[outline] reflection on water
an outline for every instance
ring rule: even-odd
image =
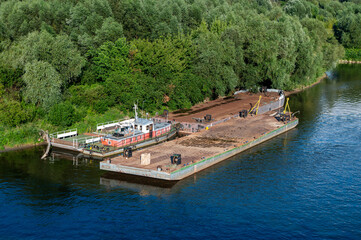
[[[100,184],[106,187],[107,190],[110,191],[114,189],[120,188],[130,190],[139,193],[139,195],[144,196],[152,195],[155,196],[159,196],[163,195],[170,194],[174,191],[174,185],[177,183],[168,184],[164,185],[166,184],[159,183],[151,184],[147,183],[147,179],[143,179],[143,181],[139,181],[139,179],[133,180],[133,181],[128,179],[128,178],[123,179],[119,179],[119,176],[106,177],[102,176],[104,177],[100,177]]]
[[[85,156],[81,153],[77,152],[69,151],[57,148],[53,148],[49,154],[48,158],[47,156],[47,161],[48,159],[50,163],[52,163],[59,160],[71,160],[74,166],[85,165],[93,165],[99,161],[99,159],[90,158],[86,156]]]
[[[38,148],[0,154],[0,238],[11,239],[68,239],[72,238],[105,239],[123,238],[128,239],[170,238],[195,239],[203,238],[292,239],[318,238],[357,239],[361,236],[361,176],[361,146],[361,66],[343,65],[333,72],[330,79],[291,97],[291,110],[301,112],[299,126],[295,129],[176,183],[170,184],[122,175],[114,175],[100,171],[98,160],[85,158],[77,153],[63,152],[54,149],[49,158],[41,160],[44,149]]]

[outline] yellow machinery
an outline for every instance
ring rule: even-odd
[[[286,99],[286,104],[284,109],[283,114],[287,114],[285,113],[288,112],[290,116],[291,112],[289,104],[289,98]]]
[[[284,109],[282,113],[280,113],[280,120],[284,122],[288,121],[287,122],[291,120],[291,117],[293,117],[293,115],[291,115],[291,112],[289,104],[289,97],[288,99],[287,97],[286,102]]]
[[[249,112],[249,114],[252,114],[254,111],[256,116],[257,115],[260,104],[260,103],[262,96],[259,96],[259,99],[257,103],[253,106]]]

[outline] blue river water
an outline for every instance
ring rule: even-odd
[[[109,177],[98,169],[100,163],[96,160],[78,159],[68,153],[60,155],[55,151],[48,160],[39,160],[45,149],[40,148],[0,154],[0,239],[207,239],[361,239],[361,65],[341,65],[331,73],[330,78],[300,93],[291,96],[291,111],[300,111],[298,128],[243,153],[177,183],[172,187],[155,184],[150,185],[144,180]]]

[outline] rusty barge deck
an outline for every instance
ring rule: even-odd
[[[204,130],[179,139],[167,142],[148,148],[134,152],[132,158],[127,158],[120,156],[100,162],[100,169],[107,171],[122,173],[164,180],[173,181],[180,180],[197,172],[242,152],[289,130],[297,126],[298,122],[297,117],[286,123],[276,120],[269,112],[265,114],[243,118],[236,117],[212,127],[208,130]],[[170,156],[174,154],[181,154],[181,165],[171,164]],[[150,164],[146,165],[141,165],[141,159],[142,154],[150,154]]]

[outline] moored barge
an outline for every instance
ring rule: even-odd
[[[80,152],[87,156],[102,158],[121,154],[125,151],[133,150],[150,146],[167,140],[173,138],[176,134],[176,128],[171,123],[165,122],[159,122],[155,123],[153,120],[144,118],[139,118],[137,112],[137,105],[135,105],[135,118],[121,121],[120,120],[97,125],[97,132],[93,133],[86,133],[83,135],[78,135],[77,129],[76,129],[50,134],[51,144],[56,147],[69,150]]]

